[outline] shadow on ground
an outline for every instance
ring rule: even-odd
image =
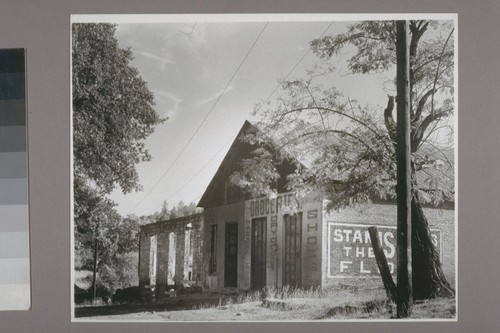
[[[199,309],[217,305],[221,302],[225,302],[231,299],[235,301],[239,295],[207,294],[192,294],[190,295],[183,295],[167,298],[167,301],[156,303],[134,304],[119,304],[95,306],[79,306],[75,307],[75,318],[90,317],[129,314],[143,312],[175,311]]]

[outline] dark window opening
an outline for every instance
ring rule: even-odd
[[[209,228],[209,237],[210,237],[209,241],[210,247],[209,252],[210,250],[209,257],[209,274],[214,274],[217,270],[217,257],[216,259],[217,250],[216,246],[217,240],[217,225],[210,225]]]

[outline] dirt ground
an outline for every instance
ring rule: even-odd
[[[385,320],[393,318],[395,313],[395,307],[384,300],[345,303],[345,297],[340,298],[336,301],[329,298],[312,299],[308,298],[303,298],[280,300],[269,299],[264,301],[258,300],[237,304],[235,302],[237,296],[212,294],[201,297],[197,295],[185,295],[174,297],[161,304],[139,305],[116,305],[76,307],[75,316],[78,321],[156,321],[160,322],[171,321],[292,321],[315,320],[349,320],[358,319]],[[432,318],[449,319],[454,319],[456,312],[454,299],[438,299],[421,303],[415,304],[412,319],[428,319]]]
[[[261,302],[248,302],[250,303],[237,304],[219,307],[194,310],[162,311],[147,311],[134,313],[102,316],[86,318],[87,319],[103,321],[254,321],[283,320],[293,320],[296,313],[277,311],[268,309],[261,306]]]

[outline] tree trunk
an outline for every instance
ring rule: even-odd
[[[455,291],[446,279],[442,269],[442,265],[439,256],[432,241],[428,222],[425,216],[417,194],[415,193],[412,197],[412,254],[413,268],[412,272],[413,288],[413,300],[419,300],[440,297],[451,297],[455,295]]]
[[[93,269],[92,288],[92,302],[94,302],[96,298],[96,290],[97,292],[96,285],[97,266],[98,254],[98,243],[97,239],[95,239],[94,248],[94,258]]]
[[[370,238],[374,252],[377,264],[388,298],[393,301],[397,303],[397,290],[390,271],[385,254],[381,245],[379,241],[377,229],[374,225],[368,228]]]

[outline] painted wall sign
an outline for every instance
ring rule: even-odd
[[[285,253],[286,244],[285,219],[289,216],[300,215],[300,231],[299,236],[294,234],[298,232],[293,227],[294,236],[299,237],[294,244],[294,253],[299,259],[291,266],[300,265],[300,274],[294,274],[294,282],[306,287],[321,285],[321,259],[322,232],[321,217],[322,201],[319,193],[313,192],[301,197],[292,191],[287,193],[281,193],[274,197],[264,197],[246,201],[245,243],[249,246],[250,233],[249,228],[251,221],[256,218],[267,218],[267,265],[267,285],[280,287],[288,282],[284,274],[285,269],[285,257],[291,253]]]
[[[306,240],[305,244],[306,248],[306,260],[304,265],[309,271],[314,272],[319,271],[321,263],[319,255],[320,253],[320,248],[319,244],[321,240],[320,229],[320,221],[318,213],[319,209],[313,209],[306,212],[306,222],[305,226]]]
[[[252,200],[250,203],[250,217],[256,217],[269,215],[281,213],[286,213],[282,211],[285,210],[301,210],[301,203],[299,199],[292,193],[284,193],[278,195],[274,198],[265,197],[263,198]]]
[[[370,277],[380,277],[368,231],[369,225],[329,222],[328,225],[327,245],[328,261],[327,273],[329,278]],[[395,274],[397,261],[396,254],[396,227],[379,225],[377,226],[380,243],[386,256],[391,273]],[[438,251],[441,255],[441,230],[431,229],[431,234],[432,240]]]

